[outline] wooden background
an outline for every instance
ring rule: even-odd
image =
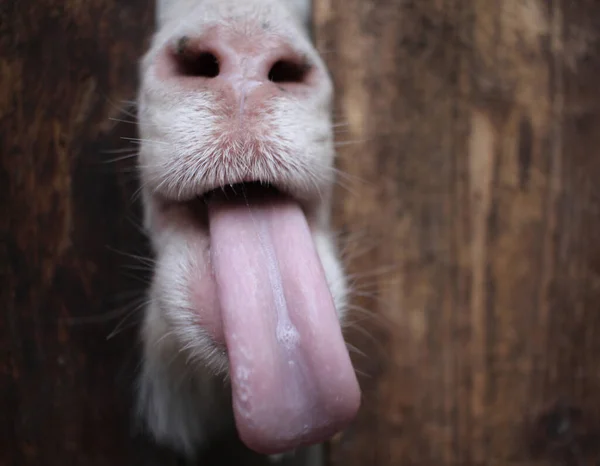
[[[327,454],[331,466],[399,465],[440,466],[598,466],[600,460],[600,177],[600,1],[590,0],[315,0],[316,41],[332,72],[338,89],[337,112],[341,178],[335,215],[351,272],[356,279],[353,324],[349,331],[364,393],[363,407],[355,425],[332,442]],[[108,163],[134,147],[135,127],[124,102],[135,97],[137,63],[151,32],[153,10],[149,0],[3,0],[0,4],[0,454],[0,465],[176,465],[180,461],[137,434],[130,422],[131,384],[137,367],[136,300],[141,297],[147,271],[133,255],[146,253],[146,244],[138,230],[139,206],[130,200],[137,187],[130,158]],[[204,464],[227,464],[222,458]]]

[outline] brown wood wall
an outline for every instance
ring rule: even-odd
[[[340,169],[346,174],[338,190],[336,218],[352,273],[356,275],[352,344],[366,355],[354,354],[364,393],[363,410],[354,426],[333,441],[328,455],[331,466],[449,465],[596,466],[600,463],[600,211],[600,2],[591,0],[315,0],[316,43],[329,65],[338,89],[337,111]],[[0,383],[0,465],[176,465],[179,461],[133,433],[130,423],[131,385],[136,370],[138,313],[130,312],[144,285],[145,272],[131,254],[145,254],[145,243],[138,230],[139,206],[131,200],[136,188],[131,159],[104,163],[125,154],[109,152],[134,147],[126,138],[136,136],[133,122],[122,102],[134,98],[137,60],[149,37],[153,13],[150,1],[3,0],[0,4]]]

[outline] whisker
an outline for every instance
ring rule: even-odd
[[[135,271],[149,272],[154,270],[154,266],[145,264],[141,264],[143,265],[124,265],[122,266],[123,268],[128,270]]]
[[[138,152],[136,151],[137,152],[127,154],[127,155],[122,156],[113,158],[112,159],[102,160],[102,163],[107,164],[113,163],[134,158],[138,156]]]
[[[143,224],[138,221],[140,219],[137,219],[131,215],[127,215],[126,219],[133,225],[135,229],[145,237],[147,238],[149,233]],[[153,260],[155,263],[156,261],[150,257],[147,257],[143,256],[147,259]]]
[[[328,55],[337,54],[338,52],[337,50],[333,49],[321,49],[317,48],[318,53],[322,55]]]
[[[133,142],[143,143],[145,142],[154,144],[163,145],[167,146],[171,144],[165,141],[159,141],[147,139],[128,137],[121,137],[121,139]]]
[[[150,257],[143,256],[130,253],[114,248],[110,246],[106,246],[110,251],[114,252],[126,257],[138,260],[139,261],[148,265],[154,266],[156,264],[156,260]]]
[[[106,337],[106,341],[110,340],[114,338],[123,332],[139,325],[140,321],[136,321],[138,322],[133,322],[126,324],[122,324],[112,332]]]
[[[100,151],[100,153],[105,154],[113,154],[130,153],[132,149],[131,147],[127,147],[127,148],[114,149],[110,150],[106,150]]]
[[[341,147],[343,147],[351,145],[362,144],[368,142],[368,139],[357,139],[359,140],[355,140],[343,141],[335,142],[334,145],[336,148]]]
[[[356,346],[349,343],[350,342],[345,342],[345,344],[349,351],[353,353],[357,354],[368,359],[368,356]]]
[[[136,124],[139,122],[136,120],[133,121],[129,120],[121,119],[112,117],[107,118],[111,121],[124,123],[131,124]]]
[[[384,291],[388,290],[393,287],[393,288],[397,288],[401,283],[401,279],[380,280],[364,281],[360,279],[349,279],[348,281],[349,285],[353,291],[366,292],[375,292],[376,289]]]
[[[369,277],[376,277],[380,276],[397,271],[398,265],[394,264],[388,265],[383,265],[370,271],[364,272],[360,272],[347,275],[351,279],[363,279]]]
[[[355,198],[359,197],[359,193],[356,190],[352,189],[351,185],[348,183],[340,179],[335,179],[334,184],[340,187],[353,197]]]
[[[358,325],[354,322],[347,321],[343,324],[343,328],[351,330],[357,332],[366,338],[373,346],[377,351],[386,361],[393,360],[389,355],[380,340],[376,338],[372,335],[362,326]]]
[[[151,183],[151,180],[148,180],[141,182],[139,186],[134,192],[131,197],[131,202],[134,203],[138,201],[143,193],[144,189]]]
[[[110,340],[123,331],[133,326],[138,325],[140,321],[136,321],[131,323],[126,326],[124,324],[131,316],[147,306],[153,301],[152,298],[147,298],[138,304],[125,315],[123,319],[119,322],[115,328],[106,338],[106,340]],[[140,319],[142,316],[140,314]]]
[[[348,121],[339,121],[341,122],[333,123],[332,126],[333,128],[346,127],[350,126]]]
[[[137,120],[137,116],[127,109],[132,108],[137,109],[137,104],[132,101],[120,101],[120,105],[112,100],[110,97],[104,94],[102,97],[115,109],[120,113],[124,114],[136,120]]]
[[[363,178],[360,177],[356,175],[353,175],[339,168],[334,166],[329,169],[334,172],[336,176],[338,176],[350,182],[356,182],[362,184],[368,185],[372,183]]]
[[[370,244],[361,245],[364,247],[360,248],[355,244],[349,244],[343,245],[340,251],[340,255],[345,263],[349,264],[355,261],[359,258],[371,253],[375,251],[378,245],[374,243]]]
[[[369,378],[369,379],[373,377],[372,376],[359,369],[355,367],[353,367],[354,372],[358,375],[362,377]]]
[[[120,274],[124,277],[138,282],[143,285],[148,286],[152,285],[152,279],[139,274],[127,273],[121,270]],[[126,267],[122,265],[121,269],[126,269]]]
[[[381,325],[384,330],[395,327],[397,325],[388,318],[379,313],[375,312],[363,307],[356,304],[349,304],[347,307],[351,314],[356,315],[360,315],[364,317],[367,321],[374,322]]]
[[[87,316],[77,317],[71,317],[65,320],[66,324],[71,326],[75,326],[87,324],[93,324],[104,323],[114,319],[122,316],[127,310],[130,305],[124,306],[111,311],[100,314]]]
[[[137,102],[128,100],[122,100],[121,103],[123,104],[121,108],[122,113],[132,118],[137,120],[138,116],[134,113],[133,113],[127,109],[132,109],[137,112],[137,106],[138,106]]]
[[[347,191],[353,196],[356,197],[357,193],[352,190],[348,183],[343,180],[331,176],[330,173],[336,174],[337,170],[333,167],[328,167],[321,171],[322,172],[317,172],[313,170],[310,171],[312,177],[322,183],[328,183],[332,182],[338,185]]]

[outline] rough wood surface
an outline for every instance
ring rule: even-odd
[[[131,384],[136,368],[137,337],[132,325],[138,316],[129,314],[131,300],[139,296],[142,286],[127,267],[137,263],[125,254],[144,251],[144,242],[133,221],[137,216],[131,200],[135,181],[123,163],[105,163],[121,154],[110,154],[112,150],[133,146],[120,137],[134,135],[133,125],[119,125],[109,118],[131,119],[120,112],[124,100],[134,97],[138,57],[147,38],[153,12],[146,1],[111,2],[106,0],[70,1],[43,0],[27,1],[3,0],[0,4],[0,197],[2,208],[0,219],[1,314],[0,329],[0,465],[5,466],[70,464],[96,466],[125,464],[138,465],[172,464],[130,437]]]
[[[600,86],[600,2],[589,0],[506,0],[499,2],[472,0],[318,0],[315,14],[317,40],[338,85],[338,121],[348,123],[338,140],[355,142],[341,147],[340,169],[347,173],[355,196],[341,191],[337,225],[371,242],[371,249],[352,260],[354,273],[374,273],[359,281],[356,305],[373,312],[376,316],[367,320],[370,338],[357,331],[352,340],[368,357],[356,356],[363,371],[364,406],[357,424],[333,444],[331,454],[334,465],[529,465],[597,465],[600,460],[600,241]]]
[[[600,3],[593,0],[505,0],[499,3],[474,0],[315,0],[316,38],[338,86],[337,114],[342,178],[336,215],[352,273],[356,273],[355,324],[349,331],[356,353],[364,394],[363,410],[354,426],[332,443],[329,456],[332,466],[451,465],[588,466],[600,462],[600,312],[600,154]],[[124,138],[136,137],[132,117],[122,110],[124,101],[134,97],[138,59],[150,32],[153,11],[148,1],[3,0],[0,4],[0,203],[0,465],[176,465],[179,459],[155,448],[134,432],[130,422],[131,384],[137,367],[136,302],[144,285],[143,263],[129,255],[146,253],[145,242],[134,225],[139,221],[131,159],[105,163],[136,147]],[[207,464],[242,464],[233,454]]]

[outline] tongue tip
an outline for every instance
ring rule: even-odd
[[[268,438],[259,434],[253,432],[243,433],[239,433],[242,442],[250,449],[258,453],[267,455],[285,453],[299,448],[321,443],[328,440],[345,427],[347,423],[342,424],[344,425],[329,426],[304,435],[292,435],[283,437],[275,441],[273,436],[269,435]]]
[[[244,436],[240,435],[240,438],[246,447],[259,454],[266,455],[275,455],[290,452],[299,448],[306,447],[324,442],[333,435],[335,434],[335,432],[330,435],[316,438],[309,438],[301,440],[295,439],[283,439],[277,443],[273,443],[272,439],[265,441],[254,437]]]
[[[334,413],[329,412],[327,424],[310,427],[303,429],[299,426],[291,426],[288,430],[280,429],[275,432],[268,429],[264,430],[255,425],[250,425],[244,422],[236,423],[239,437],[246,446],[257,453],[266,455],[284,453],[299,448],[324,442],[349,426],[358,413],[361,403],[361,393],[357,383],[357,389],[342,400],[334,407],[330,407]]]

